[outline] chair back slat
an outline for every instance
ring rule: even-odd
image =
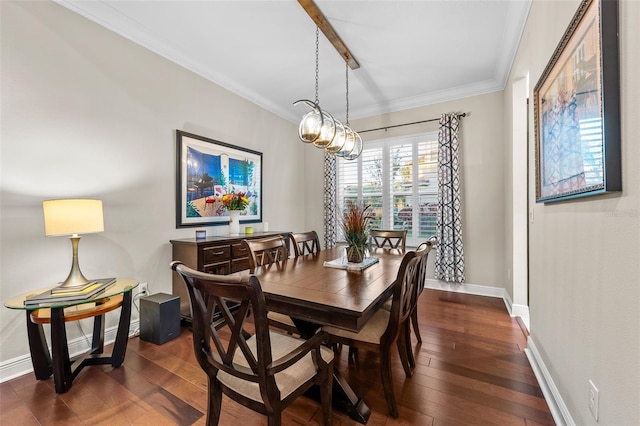
[[[418,263],[419,259],[416,255],[407,265],[405,273],[402,279],[401,291],[399,301],[399,322],[403,322],[407,320],[410,315],[415,296],[416,281],[416,277],[418,269]]]
[[[373,249],[377,249],[394,250],[398,251],[402,254],[404,254],[406,247],[406,242],[407,230],[384,230],[374,229],[370,231],[370,236]]]
[[[294,253],[295,257],[296,257],[308,254],[312,254],[316,253],[320,251],[320,247],[319,238],[316,231],[310,231],[306,232],[300,233],[295,233],[291,234],[291,239],[293,243]]]
[[[418,267],[416,275],[416,293],[418,297],[424,289],[426,280],[426,273],[427,267],[428,255],[431,249],[435,246],[436,242],[436,237],[431,237],[426,241],[422,243],[417,247],[416,252],[418,259]]]

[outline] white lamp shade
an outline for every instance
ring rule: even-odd
[[[104,227],[102,201],[90,199],[65,199],[63,200],[49,200],[43,202],[43,207],[46,236],[55,236],[104,232]]]

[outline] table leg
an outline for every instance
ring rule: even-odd
[[[338,371],[334,371],[333,378],[333,396],[334,406],[340,411],[346,412],[350,417],[352,419],[362,424],[366,424],[370,416],[370,409],[363,400],[356,395],[350,386]]]
[[[42,325],[31,322],[31,311],[27,310],[26,315],[28,338],[31,357],[32,362],[36,379],[41,380],[46,380],[52,375],[52,365],[51,356],[47,344]]]
[[[54,381],[56,393],[64,393],[68,391],[72,384],[73,377],[71,371],[71,365],[69,355],[64,316],[64,308],[51,308],[51,329],[52,351],[53,371]]]
[[[332,402],[333,408],[350,416],[350,418],[362,424],[366,424],[370,416],[370,409],[362,399],[357,396],[346,380],[342,377],[338,371],[334,368],[333,379],[333,387]],[[307,339],[314,335],[319,326],[317,324],[291,317],[292,320],[300,332],[302,338]],[[305,395],[311,398],[319,401],[319,393],[315,387]]]
[[[353,420],[362,424],[367,424],[370,414],[370,410],[364,401],[355,394],[350,386],[337,370],[334,369],[333,379],[332,400],[332,406],[334,410],[348,415]],[[321,402],[319,386],[313,386],[303,395],[315,401]]]

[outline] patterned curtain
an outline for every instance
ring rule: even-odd
[[[460,184],[459,172],[460,168],[459,157],[459,137],[458,133],[459,127],[457,114],[451,113],[441,115],[438,141],[439,139],[438,160],[438,192],[437,225],[436,231],[437,237],[435,268],[435,278],[448,282],[462,283],[465,279],[464,274],[464,261],[462,231]]]
[[[336,156],[325,152],[324,155],[324,230],[325,250],[335,246],[337,237],[336,220]]]

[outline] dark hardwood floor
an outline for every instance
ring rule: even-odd
[[[523,350],[527,340],[517,321],[509,317],[502,300],[426,289],[419,302],[419,320],[423,342],[418,346],[413,336],[417,366],[412,378],[406,380],[397,352],[393,360],[393,375],[399,408],[399,419],[388,418],[375,354],[360,351],[358,365],[348,365],[347,351],[343,350],[336,366],[372,410],[368,425],[550,425],[555,424]],[[55,395],[52,379],[39,382],[30,374],[0,384],[0,424],[5,425],[204,425],[206,417],[207,380],[194,359],[191,333],[184,328],[181,336],[160,346],[134,338],[130,339],[124,366],[116,369],[106,366],[87,367],[79,375],[68,393]],[[283,413],[283,425],[321,424],[322,419],[318,403],[305,398],[300,398]],[[265,425],[267,419],[224,397],[221,425]],[[333,412],[333,425],[357,425],[348,416]]]

